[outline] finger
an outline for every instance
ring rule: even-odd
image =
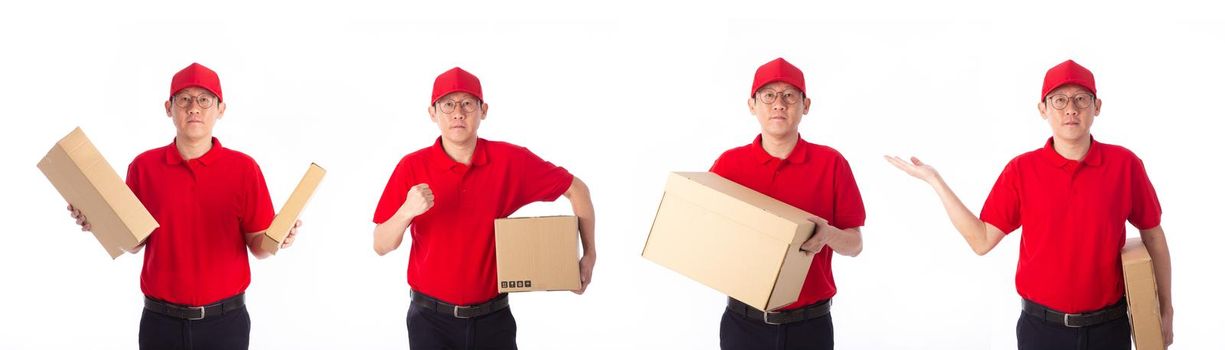
[[[302,219],[301,221],[300,219],[296,221],[294,226],[292,227],[296,228],[300,227],[302,224]],[[296,232],[296,231],[297,230],[293,231]]]
[[[912,163],[917,166],[921,166],[925,164],[916,157],[912,156],[910,159]]]
[[[886,160],[890,163],[897,168],[901,170],[906,171],[912,166],[895,157],[886,156]]]
[[[81,225],[83,226],[85,223],[85,219],[81,217],[77,217],[76,222],[76,224]]]

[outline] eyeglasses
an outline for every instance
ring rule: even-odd
[[[1085,109],[1090,107],[1093,103],[1095,97],[1093,95],[1086,93],[1081,93],[1071,96],[1062,94],[1048,95],[1047,100],[1054,109],[1059,110],[1065,109],[1069,104],[1069,102],[1073,102],[1077,109]]]
[[[801,100],[803,96],[801,92],[794,90],[777,91],[766,89],[761,89],[755,95],[756,99],[762,103],[767,104],[772,104],[781,96],[784,103],[788,105],[796,104]]]
[[[216,103],[216,97],[208,94],[203,94],[194,96],[186,94],[181,94],[173,97],[173,104],[180,109],[188,109],[193,101],[202,109],[209,109]]]
[[[479,100],[468,98],[467,99],[457,100],[452,100],[440,101],[436,103],[437,108],[444,114],[449,114],[454,112],[458,106],[463,112],[468,113],[475,112],[480,104]]]

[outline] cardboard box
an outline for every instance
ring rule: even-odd
[[[800,251],[800,245],[811,236],[815,227],[808,219],[813,215],[714,174],[705,172],[671,173],[642,255],[647,259],[671,269],[747,304],[762,310],[774,310],[796,301],[813,259]]]
[[[327,172],[313,162],[308,168],[306,173],[281,209],[276,215],[268,229],[263,232],[262,248],[270,252],[274,255],[278,252],[282,243],[289,233],[307,203]]]
[[[578,290],[580,286],[578,260],[578,219],[574,216],[545,216],[547,217],[505,218],[495,220],[495,240],[498,281],[499,293],[514,292],[566,290]]]
[[[1143,350],[1166,349],[1161,327],[1160,303],[1158,297],[1157,287],[1152,260],[1141,238],[1130,238],[1126,242],[1121,254],[1127,299],[1134,343],[1136,350]]]
[[[90,141],[81,128],[77,128],[57,142],[37,166],[66,201],[74,206],[87,218],[94,236],[113,259],[134,248],[146,239],[159,225],[130,189]]]

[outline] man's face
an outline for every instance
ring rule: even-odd
[[[465,144],[475,140],[480,123],[484,119],[488,109],[488,105],[483,103],[473,95],[465,92],[456,92],[445,95],[429,107],[429,113],[432,121],[438,125],[442,138],[454,144]]]
[[[782,82],[774,82],[761,87],[748,102],[749,110],[757,119],[761,127],[761,132],[766,135],[782,138],[798,132],[798,126],[803,116],[808,113],[811,101],[802,94],[800,90],[789,84]]]
[[[1041,114],[1051,127],[1053,136],[1066,141],[1077,141],[1089,136],[1091,126],[1095,118],[1100,112],[1101,100],[1096,98],[1090,91],[1078,85],[1068,84],[1051,91],[1038,106]]]
[[[223,117],[226,105],[218,101],[217,97],[207,90],[196,87],[189,87],[180,91],[165,103],[166,115],[170,117],[177,131],[177,137],[192,141],[211,139],[212,131],[216,121]]]

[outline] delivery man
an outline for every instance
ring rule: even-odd
[[[440,74],[435,80],[428,114],[441,133],[433,145],[405,155],[392,172],[373,217],[375,224],[373,247],[377,254],[384,255],[398,248],[404,239],[406,230],[411,229],[412,242],[407,273],[412,298],[406,319],[410,349],[516,349],[516,323],[509,309],[507,295],[497,292],[494,230],[494,220],[508,216],[524,205],[539,201],[553,201],[563,194],[568,198],[578,219],[583,255],[579,261],[581,288],[575,293],[582,294],[590,282],[596,255],[594,236],[594,211],[587,186],[566,170],[542,159],[525,148],[508,143],[479,138],[477,132],[489,109],[477,77],[457,67]]]
[[[804,115],[808,113],[812,101],[806,95],[804,76],[799,69],[781,57],[758,67],[746,105],[760,124],[760,135],[750,144],[725,151],[715,162],[710,171],[723,177],[815,215],[810,220],[817,224],[815,232],[801,247],[813,260],[797,301],[776,312],[764,312],[730,297],[721,322],[720,339],[721,349],[834,349],[833,328],[829,304],[836,291],[831,267],[832,253],[854,257],[862,251],[861,227],[865,220],[865,211],[857,185],[847,160],[834,148],[807,142],[799,136],[798,127]]]
[[[223,147],[213,133],[214,124],[223,117],[226,110],[218,74],[203,65],[194,63],[175,74],[171,83],[169,100],[164,103],[166,114],[177,130],[171,144],[144,152],[131,161],[127,173],[127,184],[160,225],[131,254],[146,246],[140,286],[145,296],[145,305],[140,324],[139,345],[141,349],[247,349],[249,343],[250,319],[244,304],[244,292],[250,282],[248,251],[260,260],[271,254],[262,248],[263,232],[271,223],[274,213],[268,190],[258,164],[246,154]],[[70,205],[68,209],[85,232],[92,229],[86,217]],[[281,246],[285,249],[294,243],[299,220]]]
[[[1170,301],[1170,258],[1164,232],[1160,226],[1161,206],[1140,158],[1125,148],[1096,141],[1089,130],[1101,110],[1102,100],[1097,95],[1093,73],[1070,59],[1047,70],[1037,109],[1053,131],[1043,147],[1017,156],[1006,165],[987,198],[979,217],[973,216],[933,167],[912,157],[909,163],[897,157],[885,157],[892,165],[933,186],[954,225],[977,255],[991,251],[1006,234],[1024,226],[1016,275],[1016,288],[1023,300],[1023,310],[1017,324],[1018,349],[1130,349],[1130,331],[1123,288],[1120,251],[1125,241],[1125,221],[1136,227],[1153,259],[1158,285],[1163,332],[1166,344],[1172,343],[1172,307]]]

